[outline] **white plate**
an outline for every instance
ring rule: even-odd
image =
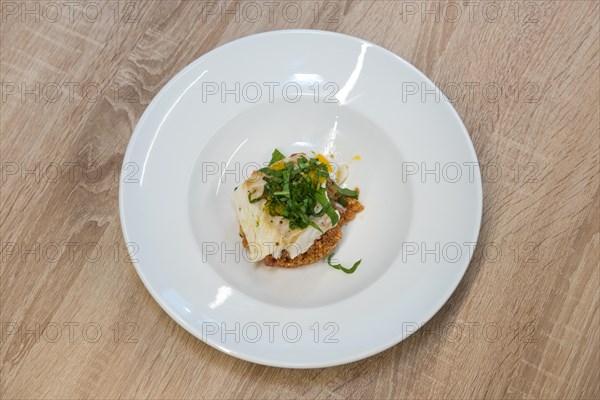
[[[455,111],[430,80],[403,59],[367,41],[335,33],[309,30],[274,31],[237,40],[207,53],[175,76],[151,102],[135,129],[125,155],[120,188],[120,212],[123,231],[137,271],[150,293],[166,312],[186,330],[217,349],[246,360],[267,365],[304,368],[330,366],[362,359],[395,345],[432,317],[448,299],[465,273],[478,235],[482,209],[482,189],[476,155],[466,129]],[[241,248],[235,212],[231,200],[232,190],[261,162],[268,161],[275,146],[285,153],[310,150],[330,152],[351,164],[349,183],[360,187],[365,211],[346,228],[336,258],[347,267],[360,258],[363,262],[351,276],[322,263],[291,270],[249,264]]]

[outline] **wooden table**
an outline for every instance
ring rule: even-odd
[[[260,1],[252,2],[149,1],[45,2],[2,1],[1,6],[1,273],[1,398],[320,398],[600,398],[599,231],[599,3],[595,1],[440,1]],[[131,132],[148,103],[173,75],[202,54],[226,42],[249,34],[284,28],[310,28],[337,31],[366,39],[393,51],[423,71],[448,94],[468,128],[484,171],[484,212],[479,244],[467,273],[451,299],[423,329],[400,344],[366,360],[338,367],[312,370],[277,369],[244,362],[214,350],[183,330],[160,309],[143,286],[128,258],[120,228],[118,210],[118,172]]]

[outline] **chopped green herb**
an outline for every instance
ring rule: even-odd
[[[312,221],[310,221],[309,224],[311,226],[320,232],[323,233],[322,229],[315,223]]]
[[[328,166],[316,158],[311,158],[301,155],[290,161],[282,162],[286,157],[275,148],[269,166],[258,170],[264,174],[263,179],[265,183],[262,195],[253,199],[250,192],[248,198],[251,203],[266,199],[265,209],[273,216],[281,216],[289,220],[290,229],[298,228],[303,229],[310,225],[321,232],[323,231],[312,221],[311,217],[329,216],[333,226],[338,222],[339,216],[327,196],[327,190],[324,184],[329,177]],[[320,210],[315,212],[316,206],[320,204]]]
[[[357,192],[346,188],[342,188],[335,183],[334,184],[335,188],[338,194],[340,194],[342,196],[351,198],[355,199],[358,199],[358,194]]]
[[[350,268],[349,269],[344,267],[340,264],[333,264],[331,263],[331,259],[335,253],[331,253],[328,257],[327,259],[327,263],[332,267],[336,269],[340,270],[346,273],[347,274],[351,274],[356,271],[357,268],[360,264],[362,260],[363,259],[361,259],[354,263],[354,265]]]
[[[314,195],[317,201],[322,207],[322,211],[329,216],[333,225],[337,224],[338,220],[339,220],[339,216],[329,201],[325,193],[326,192],[318,192]]]
[[[275,149],[272,154],[272,157],[269,163],[269,166],[280,160],[284,159],[286,157],[277,149]]]
[[[262,195],[254,199],[251,198],[252,195],[249,191],[248,193],[248,199],[250,203],[255,203],[263,199],[265,198]]]

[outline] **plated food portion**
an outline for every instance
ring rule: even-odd
[[[361,261],[356,262],[352,268],[347,269],[339,265],[331,265],[331,254],[342,237],[342,227],[354,219],[364,208],[358,199],[359,190],[340,187],[348,174],[348,165],[337,166],[322,154],[295,153],[287,157],[276,149],[273,153],[269,165],[256,171],[244,182],[234,190],[233,199],[237,214],[242,242],[249,253],[249,259],[254,262],[262,262],[269,266],[292,268],[314,263],[329,255],[328,261],[331,266],[352,273]]]

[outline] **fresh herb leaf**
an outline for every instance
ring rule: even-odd
[[[278,170],[274,170],[268,167],[264,167],[266,168],[259,169],[259,172],[262,172],[268,175],[274,176],[275,177],[279,177],[283,176],[283,171]]]
[[[254,200],[249,194],[249,202],[255,202],[266,199],[265,209],[271,216],[281,216],[287,219],[290,229],[304,229],[310,225],[323,232],[310,218],[326,215],[331,219],[332,225],[336,225],[339,220],[339,216],[326,194],[326,189],[323,184],[329,177],[328,166],[315,158],[308,158],[303,154],[286,161],[285,156],[275,148],[269,166],[258,170],[264,174],[263,179],[265,183],[262,195]],[[320,204],[320,210],[316,210]]]
[[[335,183],[334,184],[335,188],[338,194],[342,196],[351,198],[356,199],[358,199],[358,192],[346,188],[342,188]]]
[[[356,271],[357,268],[360,264],[362,260],[363,259],[361,259],[354,263],[354,265],[350,268],[346,268],[344,267],[340,264],[333,264],[332,265],[331,260],[335,253],[331,253],[328,257],[327,259],[327,263],[332,267],[336,269],[340,270],[346,273],[347,274],[351,274]]]
[[[316,229],[320,232],[323,233],[322,229],[315,223],[315,222],[311,221],[310,220],[309,225]]]
[[[262,195],[254,199],[251,198],[252,193],[248,192],[248,199],[250,203],[255,203],[265,198],[264,197],[263,195]]]
[[[275,149],[272,154],[271,161],[270,159],[269,166],[280,160],[284,159],[286,157],[277,149]]]
[[[330,218],[333,226],[338,223],[339,217],[337,213],[329,201],[326,195],[324,190],[319,191],[315,194],[315,198],[322,207],[324,211]]]

